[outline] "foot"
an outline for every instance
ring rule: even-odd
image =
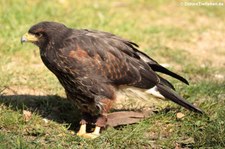
[[[100,134],[89,133],[85,133],[87,134],[84,134],[81,136],[80,137],[88,139],[94,139],[100,136]]]
[[[100,127],[96,126],[94,131],[91,133],[86,133],[86,125],[81,125],[80,129],[77,134],[78,136],[89,139],[94,139],[100,136]],[[85,127],[85,132],[84,130]]]

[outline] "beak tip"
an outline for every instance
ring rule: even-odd
[[[23,35],[20,40],[22,42],[20,43],[29,42],[34,43],[38,41],[38,39],[35,35],[28,33],[27,33]]]
[[[23,38],[22,36],[20,42],[21,40],[21,44],[22,44],[28,40],[23,36]]]

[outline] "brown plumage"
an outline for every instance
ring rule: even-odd
[[[138,46],[134,43],[114,35],[110,33],[90,30],[79,30],[68,28],[62,24],[54,22],[41,22],[31,27],[27,34],[21,38],[21,42],[29,41],[37,45],[40,49],[41,59],[50,71],[54,73],[64,88],[68,99],[81,110],[83,117],[81,123],[84,127],[85,123],[93,122],[100,127],[104,127],[107,120],[107,114],[116,98],[116,90],[121,86],[134,87],[148,90],[155,87],[161,96],[171,100],[176,103],[190,110],[200,113],[202,113],[202,111],[186,101],[181,97],[175,93],[173,85],[168,81],[158,75],[156,71],[169,75],[187,84],[189,83],[182,77],[172,72],[158,64],[157,62],[144,53],[138,50]],[[86,132],[84,132],[82,128],[77,135],[85,136]],[[97,130],[92,134],[97,135]]]

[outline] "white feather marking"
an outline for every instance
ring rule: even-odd
[[[157,88],[157,86],[154,86],[154,87],[146,91],[147,93],[151,94],[156,97],[163,99],[165,99],[165,97],[161,94],[160,93]]]

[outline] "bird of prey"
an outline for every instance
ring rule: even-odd
[[[168,81],[155,72],[160,72],[171,76],[187,84],[188,84],[187,80],[162,66],[146,54],[138,50],[138,45],[128,40],[122,38],[110,33],[100,31],[84,29],[75,29],[69,28],[60,23],[44,21],[32,26],[27,33],[22,36],[21,42],[31,42],[39,47],[42,61],[51,72],[55,74],[61,84],[64,88],[68,99],[79,108],[82,114],[81,125],[77,135],[86,138],[97,138],[100,134],[100,129],[106,125],[107,119],[107,114],[117,99],[116,92],[122,88],[127,88],[132,87],[161,98],[166,98],[190,110],[199,113],[203,113],[200,109],[185,100],[175,92],[174,86]],[[86,125],[89,123],[95,124],[95,130],[91,133],[86,133]]]

